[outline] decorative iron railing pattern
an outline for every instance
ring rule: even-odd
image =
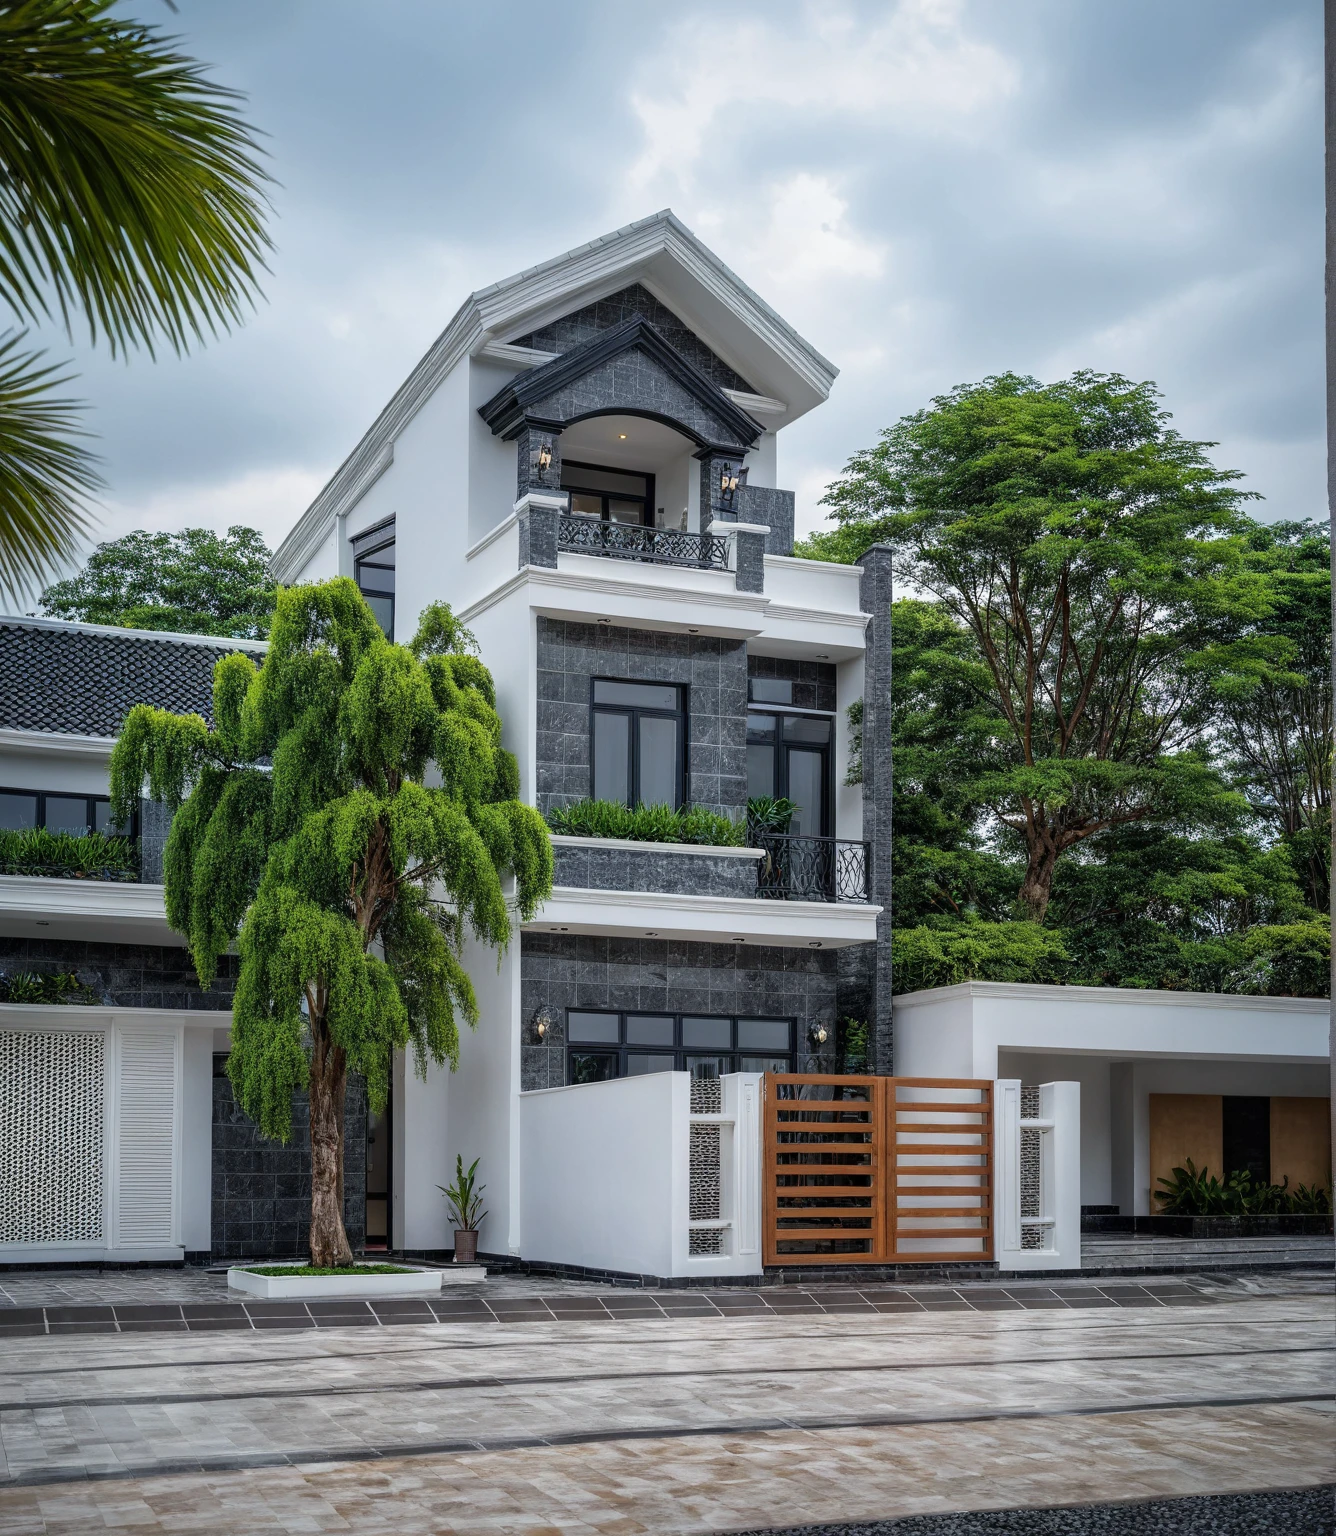
[[[728,539],[719,536],[606,522],[594,517],[578,514],[562,514],[558,521],[558,550],[651,562],[726,570],[728,566]]]
[[[764,834],[754,839],[754,845],[761,848],[764,854],[758,865],[758,896],[775,899],[867,903],[870,899],[870,847],[866,842],[843,841],[832,838]]]

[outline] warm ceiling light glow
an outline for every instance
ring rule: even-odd
[[[619,440],[626,440],[627,436],[627,433],[619,433]]]

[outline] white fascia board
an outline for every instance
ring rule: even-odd
[[[138,1028],[161,1028],[165,1033],[182,1027],[212,1030],[231,1027],[231,1009],[205,1010],[160,1009],[111,1005],[80,1006],[0,1003],[0,1028],[31,1027],[42,1030],[103,1028],[116,1024]]]
[[[65,756],[86,758],[91,757],[104,761],[109,758],[116,744],[116,738],[0,728],[0,751],[9,750],[27,753],[49,753]]]
[[[10,937],[73,938],[106,942],[135,942],[182,947],[186,941],[167,924],[162,885],[24,876],[0,875],[0,933]]]
[[[240,650],[267,651],[268,641],[188,633],[145,630],[36,616],[0,616],[10,626],[91,634],[152,641],[190,644],[216,649],[232,647]]]
[[[743,945],[837,948],[874,941],[880,907],[838,903],[805,902],[564,887],[556,887],[535,918],[524,925],[525,931],[658,937],[715,943],[741,941]]]
[[[1185,991],[1006,982],[971,980],[956,985],[897,995],[894,1003],[897,1009],[965,997],[987,997],[1060,1002],[1072,1007],[1084,1002],[1142,1007],[1169,1005],[1185,1008],[1203,1008],[1215,1011],[1234,1009],[1253,1011],[1310,1014],[1328,1017],[1331,1006],[1328,999],[1189,992]]]

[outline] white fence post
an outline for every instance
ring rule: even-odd
[[[1080,1269],[1080,1084],[1073,1081],[1044,1084],[1037,1091],[1038,1104],[1025,1105],[1024,1099],[1037,1090],[1024,1090],[1019,1080],[997,1080],[994,1091],[996,1259],[1001,1270]]]

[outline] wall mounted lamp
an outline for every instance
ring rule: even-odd
[[[814,1049],[818,1049],[826,1043],[829,1037],[828,1031],[824,1024],[813,1019],[809,1024],[807,1033],[809,1041]]]
[[[559,1017],[554,1009],[547,1005],[542,1005],[536,1011],[533,1017],[532,1026],[535,1039],[539,1045],[543,1043],[549,1031],[555,1027],[559,1021]]]
[[[720,485],[720,492],[722,504],[727,508],[731,508],[738,488],[744,477],[740,466],[725,461],[721,466]]]
[[[553,452],[550,442],[542,441],[538,448],[536,462],[540,482],[546,484],[546,478],[553,462]]]

